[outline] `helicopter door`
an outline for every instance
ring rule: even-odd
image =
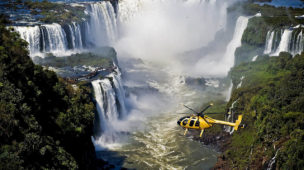
[[[200,123],[198,118],[195,124],[196,127],[199,127]]]

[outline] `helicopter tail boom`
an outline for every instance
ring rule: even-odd
[[[242,116],[244,115],[239,115],[238,118],[235,123],[224,121],[213,119],[213,121],[208,121],[211,123],[221,124],[230,126],[234,127],[234,130],[238,130],[238,126],[239,126],[242,120]]]

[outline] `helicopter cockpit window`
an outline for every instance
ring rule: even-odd
[[[189,126],[193,126],[194,122],[196,121],[192,119],[190,122]]]
[[[184,127],[188,122],[189,119],[185,119],[183,122]]]

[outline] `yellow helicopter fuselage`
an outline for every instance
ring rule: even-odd
[[[220,120],[214,119],[208,116],[204,115],[204,117],[198,116],[189,116],[183,117],[179,120],[178,120],[177,124],[186,129],[184,134],[186,134],[188,130],[188,129],[192,129],[201,130],[200,138],[202,136],[204,129],[206,129],[212,127],[213,124],[219,124],[226,125],[234,127],[234,130],[237,130],[239,125],[240,124],[242,119],[242,115],[240,115],[238,116],[238,120],[234,123]]]

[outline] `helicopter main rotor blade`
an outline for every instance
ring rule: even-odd
[[[198,112],[189,107],[185,105],[182,105],[185,107],[194,112],[198,114]]]
[[[205,119],[204,114],[203,116],[199,116],[202,117],[209,125],[209,122]]]
[[[205,115],[202,113],[207,110],[209,107],[213,106],[213,104],[211,103],[199,113],[197,114],[201,115]]]
[[[221,113],[212,112],[208,113],[203,113],[206,114],[224,114],[226,113]]]

